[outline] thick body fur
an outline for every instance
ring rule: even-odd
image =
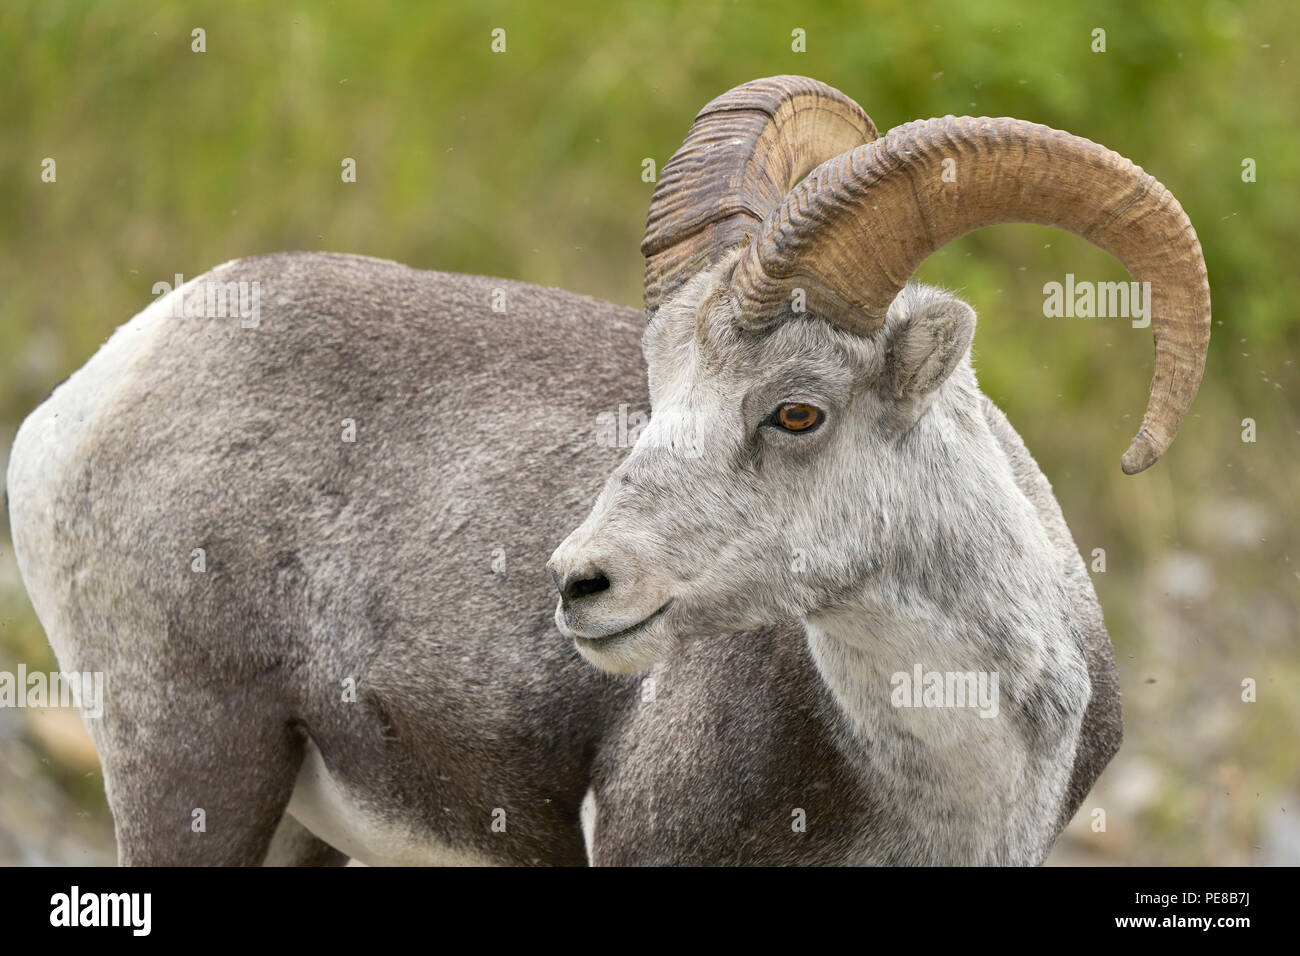
[[[1120,742],[1119,699],[1111,650],[1092,587],[1047,482],[1004,417],[977,391],[967,358],[920,418],[957,422],[1003,478],[986,486],[984,522],[958,543],[948,537],[960,510],[915,533],[958,565],[978,553],[985,564],[964,586],[900,551],[855,573],[855,593],[734,628],[706,615],[709,637],[676,642],[645,679],[597,671],[556,630],[548,557],[584,516],[628,451],[597,442],[597,415],[648,407],[640,312],[568,293],[494,279],[420,271],[363,257],[300,253],[233,261],[201,279],[261,283],[261,322],[251,329],[234,319],[173,317],[164,299],[133,319],[25,421],[16,438],[8,473],[9,510],[20,569],[62,669],[106,673],[106,714],[87,722],[101,755],[123,863],[339,862],[323,843],[369,863],[865,863],[1040,862]],[[940,648],[950,662],[1004,669],[1003,718],[982,724],[972,713],[902,712],[865,703],[858,682],[907,668],[948,631],[924,623],[984,615]],[[1009,585],[973,602],[978,586],[1031,566],[1038,570],[1017,585],[1044,593],[1055,619],[1037,622]],[[861,615],[862,597],[874,586],[886,608],[924,599],[943,614]],[[506,291],[506,313],[491,310],[495,289]],[[906,440],[941,440],[925,426]]]

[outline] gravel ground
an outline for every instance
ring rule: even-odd
[[[63,752],[77,764],[56,766],[55,761],[33,737],[27,716],[10,709],[0,709],[0,866],[29,865],[46,866],[73,865],[112,866],[116,861],[112,821],[101,798],[99,807],[83,808],[65,789],[79,774],[88,790],[98,783],[98,764],[87,770],[83,758],[73,758],[71,748]],[[86,744],[90,739],[73,716]]]

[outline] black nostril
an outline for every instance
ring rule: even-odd
[[[577,579],[571,579],[566,582],[561,594],[565,601],[573,601],[586,596],[606,590],[611,586],[607,577],[599,573],[594,576]]]

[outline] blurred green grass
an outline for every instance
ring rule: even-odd
[[[1300,790],[1295,757],[1300,672],[1296,386],[1300,153],[1294,146],[1300,94],[1295,8],[1285,2],[1138,4],[1116,0],[1060,7],[1025,3],[630,3],[500,4],[194,2],[186,5],[40,0],[0,8],[0,448],[54,384],[83,364],[111,331],[151,301],[153,283],[197,275],[232,258],[292,248],[356,252],[429,268],[500,275],[639,305],[640,237],[651,186],[640,179],[643,157],[664,165],[703,103],[744,80],[787,71],[816,76],[859,100],[882,129],[931,114],[1012,115],[1069,130],[1127,154],[1172,189],[1199,230],[1210,275],[1216,321],[1205,380],[1189,421],[1162,465],[1135,480],[1120,475],[1117,459],[1140,419],[1151,369],[1151,335],[1120,320],[1043,319],[1042,286],[1069,273],[1103,282],[1125,278],[1121,266],[1079,238],[1029,225],[982,230],[947,248],[923,266],[921,278],[961,291],[982,316],[974,351],[982,385],[1014,422],[1051,479],[1084,556],[1104,547],[1108,571],[1094,576],[1120,660],[1126,696],[1126,748],[1093,797],[1124,802],[1123,770],[1159,781],[1133,806],[1129,842],[1082,834],[1079,846],[1099,859],[1162,863],[1250,861],[1271,812]],[[0,659],[53,664],[13,568],[6,524],[0,561]],[[1209,569],[1197,590],[1180,586],[1178,555]],[[1260,703],[1240,704],[1240,679],[1260,681]],[[1212,839],[1197,820],[1217,812],[1227,821]],[[357,159],[357,183],[340,182],[342,158]],[[43,158],[57,160],[57,183],[40,181]],[[1257,160],[1258,182],[1241,181],[1243,158]],[[207,53],[191,52],[193,28],[206,30]],[[506,53],[492,53],[490,32],[506,29]],[[1245,417],[1257,422],[1257,443],[1240,441]],[[1106,29],[1107,52],[1092,53],[1092,30]],[[806,30],[807,53],[791,52],[793,29]],[[1248,791],[1260,805],[1221,807]],[[1199,723],[1222,710],[1223,733]],[[1224,774],[1242,785],[1225,798]]]

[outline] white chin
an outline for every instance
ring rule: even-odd
[[[623,638],[617,637],[596,641],[575,637],[575,645],[584,659],[600,670],[615,674],[626,675],[643,673],[672,654],[676,644],[675,640],[661,628],[656,627]]]

